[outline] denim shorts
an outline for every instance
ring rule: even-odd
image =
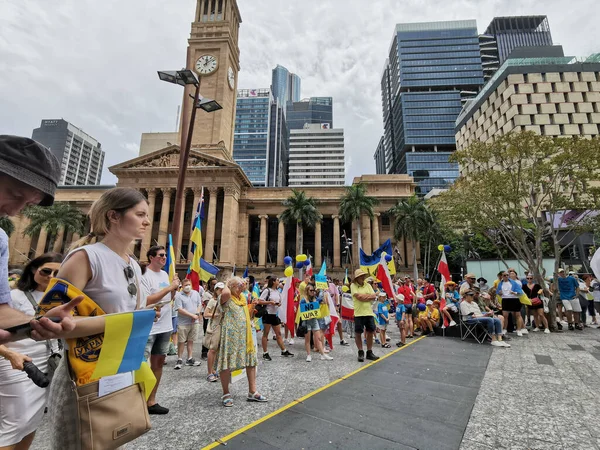
[[[319,322],[319,320],[315,318],[311,318],[313,319],[305,320],[304,323],[308,331],[320,331],[321,329]]]
[[[151,355],[167,355],[169,348],[172,331],[167,332],[154,334],[149,336],[145,349],[145,357],[147,361]]]

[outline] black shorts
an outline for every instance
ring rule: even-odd
[[[277,314],[265,314],[262,318],[263,325],[267,325],[276,326],[281,324],[281,320],[279,318]]]
[[[376,330],[374,316],[362,316],[356,317],[356,315],[354,319],[355,333],[358,334],[362,334],[366,328],[366,332],[375,332]]]
[[[520,312],[522,307],[520,300],[517,298],[503,298],[502,301],[502,310],[505,312]]]
[[[406,314],[408,314],[412,315],[413,309],[413,304],[411,303],[409,304],[404,304]]]

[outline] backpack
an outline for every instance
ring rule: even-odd
[[[260,304],[256,306],[255,311],[255,317],[261,318],[262,317],[266,315],[267,315],[267,306],[269,305]],[[268,288],[266,288],[268,291],[265,301],[269,301],[270,297],[270,291],[272,291]],[[262,298],[262,294],[261,292],[261,296]]]

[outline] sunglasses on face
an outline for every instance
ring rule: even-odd
[[[160,258],[166,257],[166,253],[160,253],[155,256],[160,257],[162,257]]]
[[[530,277],[525,278],[528,280],[532,280],[534,278]]]
[[[44,276],[56,276],[58,272],[58,269],[54,270],[49,268],[42,268],[38,270],[39,273]]]
[[[134,280],[135,274],[133,269],[131,266],[127,266],[124,270],[124,272],[126,279],[130,282],[127,288],[128,293],[134,297],[137,293],[137,288],[136,284]]]

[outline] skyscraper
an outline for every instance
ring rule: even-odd
[[[302,130],[290,130],[289,167],[289,187],[314,186],[343,186],[345,181],[344,129],[331,129],[328,124],[306,124]]]
[[[547,16],[543,15],[532,16],[495,17],[484,32],[485,36],[493,36],[496,43],[496,49],[499,66],[501,66],[508,57],[512,50],[518,47],[551,46],[553,43]]]
[[[240,165],[254,186],[271,187],[278,187],[285,186],[287,181],[287,166],[288,132],[282,106],[274,100],[269,89],[247,89],[238,91],[233,151],[234,160]]]
[[[32,139],[48,147],[61,163],[61,176],[59,184],[64,185],[99,185],[103,168],[105,154],[99,142],[79,128],[62,119],[53,119],[49,120],[42,120],[40,127],[33,130]]]
[[[284,108],[287,102],[296,102],[300,100],[301,96],[301,80],[299,76],[288,71],[288,69],[278,64],[272,71],[272,81],[271,86],[274,99],[280,103]]]
[[[328,124],[330,128],[333,128],[333,102],[332,97],[310,97],[301,101],[297,101],[292,103],[287,103],[287,108],[286,119],[289,130],[298,129],[303,129],[306,124]]]
[[[418,193],[423,195],[435,188],[444,188],[459,176],[458,165],[447,160],[455,149],[454,124],[464,102],[475,96],[483,84],[483,75],[479,39],[475,20],[400,24],[396,26],[389,54],[382,76],[382,101],[384,125],[383,149],[378,149],[379,159],[378,170],[382,169],[384,160],[386,173],[408,174],[414,177],[418,185]]]

